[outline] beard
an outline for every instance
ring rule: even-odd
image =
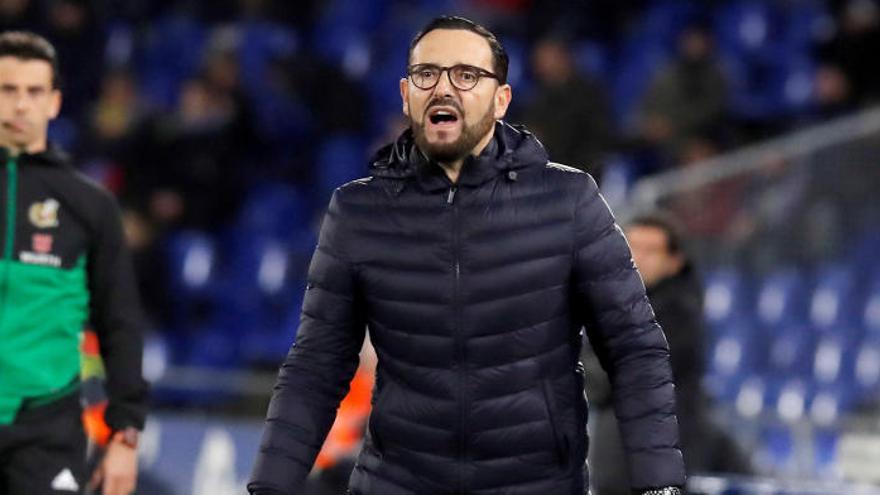
[[[425,134],[424,123],[410,118],[410,124],[416,145],[430,160],[440,163],[452,163],[462,159],[471,154],[479,142],[493,127],[495,122],[494,113],[494,101],[481,118],[473,125],[468,125],[465,120],[465,115],[462,108],[453,102],[445,101],[439,101],[429,105],[428,110],[432,106],[443,104],[454,106],[458,109],[462,120],[462,129],[460,135],[455,141],[446,143],[430,143]]]

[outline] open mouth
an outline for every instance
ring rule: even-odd
[[[437,125],[456,123],[459,119],[458,113],[453,110],[444,108],[438,108],[431,111],[428,116],[431,123]]]

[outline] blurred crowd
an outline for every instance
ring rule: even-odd
[[[515,94],[509,120],[527,124],[549,149],[552,159],[590,171],[599,178],[612,173],[629,184],[641,177],[675,167],[694,166],[722,151],[852,111],[880,99],[880,74],[872,65],[880,48],[880,9],[876,0],[776,0],[583,2],[516,0],[369,1],[191,0],[0,0],[0,25],[4,29],[30,29],[48,37],[58,49],[62,66],[64,102],[62,116],[52,125],[51,138],[74,155],[84,171],[115,191],[124,207],[128,237],[135,250],[144,298],[158,327],[169,327],[166,238],[172,233],[188,228],[220,236],[247,216],[249,198],[263,194],[265,184],[283,184],[302,195],[304,208],[289,231],[310,230],[334,186],[365,174],[369,153],[404,128],[396,82],[405,70],[407,46],[416,29],[433,16],[452,12],[469,16],[498,32],[512,58],[511,81]]]

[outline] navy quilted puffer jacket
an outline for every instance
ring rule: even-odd
[[[451,184],[439,166],[426,162],[407,131],[397,142],[383,149],[371,167],[372,177],[347,184],[334,192],[311,265],[298,338],[281,368],[249,489],[258,494],[299,494],[355,370],[366,327],[379,357],[373,404],[366,440],[349,484],[352,495],[580,495],[586,492],[587,410],[579,353],[583,327],[610,375],[634,489],[684,484],[667,342],[655,319],[626,243],[594,181],[585,173],[549,162],[541,144],[527,131],[497,122],[493,141],[479,157],[467,159],[457,184]]]

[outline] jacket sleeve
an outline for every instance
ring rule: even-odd
[[[98,337],[101,357],[106,368],[106,386],[109,402],[104,417],[109,427],[114,430],[132,426],[143,429],[148,399],[148,386],[142,375],[143,329],[143,317],[139,299],[131,256],[124,237],[119,209],[114,200],[108,194],[101,209],[88,259],[88,279],[90,299],[90,320]]]
[[[345,219],[340,210],[340,190],[336,190],[324,218],[318,243],[310,264],[306,289],[297,337],[280,370],[268,410],[263,435],[248,487],[251,494],[301,494],[303,482],[309,472],[334,420],[339,403],[348,391],[349,384],[357,368],[366,325],[356,287],[354,266],[344,253]]]
[[[592,178],[585,174],[585,184],[580,188],[575,215],[575,245],[573,281],[576,289],[577,307],[591,344],[608,375],[612,386],[612,403],[618,420],[627,457],[632,489],[685,485],[683,458],[679,448],[678,426],[675,411],[675,395],[667,342],[648,301],[643,283],[633,263],[628,244]]]

